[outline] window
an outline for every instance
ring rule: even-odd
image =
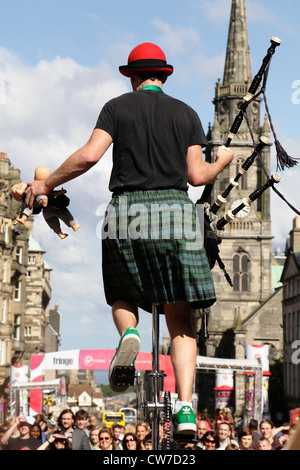
[[[9,229],[8,224],[5,224],[4,227],[4,239],[5,243],[8,243],[9,241]]]
[[[287,344],[288,338],[288,333],[287,335],[288,327],[288,319],[286,314],[284,315],[283,316],[283,328],[284,336],[284,340]]]
[[[16,341],[20,341],[20,333],[21,317],[20,315],[16,315],[15,317],[14,328],[14,340]]]
[[[14,300],[16,301],[20,301],[21,299],[21,282],[19,281],[18,280],[15,286],[14,293]]]
[[[7,300],[5,297],[2,301],[2,310],[1,323],[6,323],[7,315]]]
[[[29,326],[27,327],[25,327],[24,332],[25,337],[31,337],[31,327]]]
[[[292,317],[293,313],[291,312],[287,314],[287,322],[288,338],[288,342],[292,342]]]
[[[29,256],[28,259],[28,264],[30,264],[35,265],[36,261],[36,260],[35,256]]]
[[[247,253],[243,252],[238,252],[240,253],[235,254],[233,258],[233,287],[234,291],[239,292],[249,292],[249,257]]]
[[[7,269],[8,265],[7,260],[3,260],[3,269],[2,282],[7,282]]]
[[[18,263],[21,264],[22,264],[22,247],[17,247],[16,250],[16,258]]]
[[[0,365],[5,365],[6,363],[6,342],[4,340],[0,340]]]
[[[293,312],[292,315],[292,340],[293,342],[296,338],[297,340],[296,335],[296,312]]]

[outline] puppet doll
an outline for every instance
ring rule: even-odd
[[[27,185],[21,182],[12,186],[11,191],[12,197],[19,202],[22,202],[20,213],[18,217],[13,222],[14,226],[19,223],[24,224],[30,215],[38,213],[42,211],[45,220],[51,229],[62,239],[66,238],[68,234],[62,232],[60,222],[61,219],[68,227],[70,227],[75,231],[79,230],[80,225],[76,223],[71,213],[67,208],[69,204],[69,198],[65,195],[66,191],[64,189],[58,190],[53,190],[50,194],[38,196],[35,201],[32,209],[25,205],[25,192]],[[44,166],[36,167],[34,179],[39,180],[47,178],[50,174],[49,168]]]

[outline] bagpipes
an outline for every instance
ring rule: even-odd
[[[243,199],[239,206],[232,210],[233,211],[229,210],[222,218],[217,221],[216,228],[220,230],[228,223],[235,219],[236,215],[242,210],[246,207],[250,207],[251,204],[262,195],[263,192],[275,183],[281,182],[281,177],[278,173],[274,173],[262,187],[258,188],[246,198]]]
[[[259,138],[259,143],[255,145],[253,134],[250,128],[246,112],[249,105],[253,101],[261,94],[263,94],[266,109],[270,124],[271,129],[274,136],[277,155],[277,168],[282,169],[295,166],[298,162],[294,159],[290,157],[280,144],[275,133],[270,114],[265,93],[268,74],[271,61],[277,47],[281,44],[281,40],[275,37],[272,37],[270,46],[258,72],[255,76],[246,95],[243,100],[239,105],[239,111],[230,129],[224,147],[229,148],[244,119],[246,120],[254,145],[254,151],[245,161],[235,178],[230,180],[229,184],[225,191],[220,195],[218,195],[217,199],[211,206],[208,202],[213,188],[213,184],[206,185],[200,198],[196,204],[202,205],[204,209],[204,244],[211,270],[214,267],[216,262],[223,271],[228,283],[233,287],[231,279],[219,254],[219,246],[222,241],[222,231],[226,225],[234,219],[238,213],[246,207],[250,207],[251,204],[262,195],[264,191],[271,187],[296,213],[300,214],[283,196],[278,190],[274,188],[275,184],[280,182],[281,178],[278,173],[269,176],[261,158],[261,153],[264,147],[270,145],[269,139],[263,136]],[[267,182],[262,187],[258,188],[246,198],[244,198],[241,204],[231,211],[229,211],[218,221],[217,213],[226,200],[230,192],[239,185],[239,180],[249,169],[256,159],[258,159],[262,167],[267,178]],[[262,82],[263,83],[259,91],[258,90]]]

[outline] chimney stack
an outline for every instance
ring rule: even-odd
[[[290,248],[293,252],[297,252],[300,251],[300,223],[299,218],[298,216],[293,219],[293,228],[291,232],[290,233]]]

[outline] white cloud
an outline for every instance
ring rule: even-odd
[[[21,178],[25,181],[31,180],[36,166],[44,164],[54,170],[74,151],[86,142],[92,131],[103,104],[112,97],[128,91],[127,86],[117,70],[113,70],[107,63],[102,62],[95,68],[83,67],[71,59],[59,57],[49,62],[44,60],[31,67],[25,64],[16,56],[2,48],[0,52],[0,80],[5,84],[6,102],[1,108],[0,120],[1,130],[1,151],[6,152],[12,164],[21,170]],[[70,198],[70,211],[81,226],[76,233],[62,224],[62,229],[70,235],[64,240],[60,240],[46,224],[41,215],[35,216],[33,235],[46,252],[45,258],[51,269],[51,283],[53,304],[57,299],[62,313],[66,337],[72,341],[73,334],[79,329],[77,321],[89,318],[96,320],[103,310],[107,316],[108,309],[104,298],[101,274],[101,245],[96,233],[98,219],[96,215],[97,205],[109,201],[108,182],[111,165],[111,150],[91,171],[74,181],[64,185]],[[109,324],[114,328],[110,317]]]
[[[119,75],[107,64],[103,62],[93,69],[81,66],[71,59],[58,57],[51,62],[41,61],[34,67],[25,66],[18,58],[4,49],[0,49],[0,78],[6,85],[6,104],[1,108],[0,123],[2,131],[1,136],[1,151],[7,152],[12,164],[21,169],[21,178],[25,181],[32,180],[35,166],[44,164],[54,170],[74,151],[86,142],[92,131],[103,104],[112,97],[127,91],[125,84]],[[75,211],[74,217],[85,219],[84,206],[88,214],[97,210],[90,203],[90,198],[102,202],[102,195],[107,198],[108,177],[111,166],[110,150],[98,166],[75,182],[65,186],[71,194],[71,206]]]
[[[247,18],[249,22],[263,22],[271,25],[289,34],[294,34],[294,29],[285,15],[281,11],[279,16],[274,12],[270,6],[269,2],[266,2],[266,7],[259,1],[252,0],[248,0],[246,7]]]
[[[280,11],[280,16],[276,14],[276,12],[272,10],[268,1],[263,2],[254,0],[247,0],[246,5],[246,11],[247,21],[255,23],[262,22],[274,26],[287,33],[292,34],[294,33],[294,29],[287,18]],[[231,1],[227,0],[212,0],[210,1],[203,1],[198,3],[195,7],[203,12],[203,15],[205,19],[214,24],[227,23],[230,17],[231,5]]]
[[[190,27],[174,26],[167,23],[159,19],[155,19],[153,23],[161,33],[158,41],[163,50],[168,51],[167,62],[171,62],[175,69],[174,78],[171,79],[187,86],[195,86],[195,83],[201,84],[201,95],[210,100],[212,89],[212,82],[218,78],[222,73],[224,65],[225,56],[224,52],[216,56],[207,56],[205,52],[201,37],[196,29]]]
[[[53,169],[76,148],[84,144],[91,134],[100,110],[105,102],[112,97],[127,91],[124,83],[114,70],[107,63],[101,63],[94,69],[81,66],[71,59],[58,57],[51,62],[41,61],[34,67],[30,67],[23,64],[14,56],[2,50],[0,56],[0,78],[6,85],[6,104],[2,108],[0,120],[2,132],[1,146],[8,146],[10,155],[16,165],[22,169],[26,160],[26,168],[33,168],[42,161]],[[30,174],[26,171],[26,176],[30,179]]]
[[[230,17],[231,2],[227,0],[212,0],[206,1],[199,2],[197,6],[203,12],[204,18],[212,22],[228,22],[228,18]]]
[[[181,26],[173,26],[157,18],[153,20],[153,25],[161,31],[161,35],[159,39],[159,43],[162,48],[166,48],[171,55],[175,56],[178,54],[183,55],[187,55],[190,49],[195,47],[199,47],[200,43],[200,37],[198,33],[195,29]]]
[[[273,245],[274,247],[279,246],[284,249],[286,241],[292,228],[292,221],[298,214],[291,208],[272,190],[271,205],[272,231],[274,238]],[[299,185],[300,159],[299,163],[294,167],[280,172],[282,179],[280,183],[276,187],[278,190],[291,205],[298,211],[300,211],[300,198],[297,189]],[[290,139],[284,138],[280,140],[283,147],[292,158],[299,158],[300,139],[298,136],[296,139]]]

